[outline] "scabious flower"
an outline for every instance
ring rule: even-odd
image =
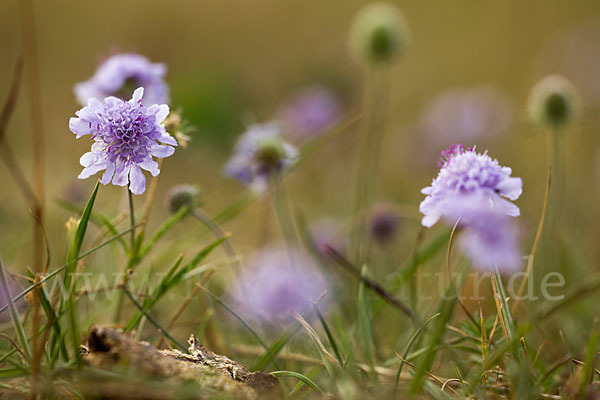
[[[445,146],[458,141],[470,141],[484,137],[497,135],[507,130],[512,120],[511,106],[507,98],[498,90],[489,86],[477,86],[469,89],[452,89],[444,92],[436,97],[428,106],[421,117],[419,123],[419,129],[426,137],[428,142],[437,146],[441,144]]]
[[[252,126],[239,138],[234,149],[234,153],[225,166],[224,173],[228,176],[235,178],[255,191],[259,192],[264,189],[270,175],[282,172],[295,164],[298,154],[297,149],[282,138],[282,126],[278,121],[265,124]]]
[[[463,145],[457,144],[442,152],[438,164],[440,171],[430,186],[424,188],[421,192],[427,196],[420,205],[420,211],[424,216],[422,220],[423,226],[432,227],[441,217],[450,213],[466,195],[480,195],[486,199],[489,207],[497,212],[511,216],[519,216],[519,207],[507,200],[516,200],[522,192],[522,179],[511,176],[512,170],[507,167],[500,166],[497,160],[491,158],[487,153],[477,153],[473,147],[465,149]]]
[[[472,148],[465,149],[462,145],[454,145],[449,149],[442,152],[438,165],[440,169],[438,176],[433,180],[432,185],[421,190],[426,196],[420,206],[420,210],[424,217],[422,221],[423,226],[431,227],[441,218],[453,226],[457,221],[464,230],[460,244],[477,268],[489,270],[497,268],[504,272],[513,272],[521,266],[521,256],[516,233],[511,223],[511,217],[519,216],[519,208],[509,200],[516,200],[522,192],[522,182],[520,178],[511,177],[511,168],[500,166],[498,162],[488,156],[487,152],[478,153]]]
[[[518,241],[518,233],[510,217],[490,208],[486,196],[478,195],[461,196],[453,201],[454,207],[443,217],[449,225],[453,225],[459,221],[459,227],[464,230],[459,239],[459,244],[466,254],[472,261],[475,267],[481,270],[491,271],[497,268],[504,273],[513,273],[522,268],[522,256]]]
[[[163,158],[173,155],[177,141],[167,133],[162,123],[169,113],[169,107],[164,104],[145,107],[142,102],[144,88],[139,88],[134,91],[132,100],[126,101],[113,97],[107,97],[103,103],[94,98],[89,99],[87,106],[76,112],[77,117],[70,118],[69,128],[79,138],[86,135],[91,135],[94,142],[90,151],[81,157],[80,162],[84,168],[78,178],[82,180],[105,170],[100,183],[105,185],[112,181],[114,185],[123,186],[128,184],[132,193],[141,195],[145,190],[145,178],[141,169],[147,170],[154,176],[159,175],[158,163],[151,157]]]
[[[169,103],[168,87],[165,82],[166,66],[161,63],[152,63],[144,56],[133,53],[124,53],[112,56],[101,63],[93,76],[88,80],[80,83],[75,86],[74,90],[79,102],[83,105],[87,104],[89,98],[94,98],[101,100],[109,96],[114,96],[125,99],[130,98],[134,89],[141,87],[145,89],[144,105]]]
[[[262,250],[252,256],[243,272],[239,278],[239,284],[234,286],[233,296],[239,303],[241,310],[247,319],[262,323],[285,323],[293,320],[293,313],[301,314],[308,311],[314,302],[318,301],[327,290],[326,280],[317,268],[311,257],[299,249],[288,250],[285,246],[276,245]]]
[[[335,94],[328,88],[320,86],[312,86],[302,90],[295,95],[283,105],[279,113],[287,131],[290,135],[299,139],[310,138],[324,132],[331,127],[339,120],[341,112],[341,106],[339,101]]]

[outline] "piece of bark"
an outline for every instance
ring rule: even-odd
[[[126,368],[154,378],[162,378],[168,383],[167,387],[176,387],[178,382],[194,382],[199,389],[196,398],[211,398],[213,397],[242,399],[280,398],[281,390],[277,378],[270,374],[259,372],[251,372],[238,363],[224,356],[216,354],[200,345],[193,335],[189,339],[189,354],[176,350],[159,350],[149,344],[139,342],[119,329],[103,326],[93,326],[90,331],[87,341],[87,346],[83,351],[83,359],[88,366],[100,369]],[[149,393],[139,389],[132,397],[132,393],[101,393],[112,398],[120,395],[124,398],[155,398],[153,394],[159,395],[154,389]],[[166,390],[157,397],[167,399],[170,391]]]

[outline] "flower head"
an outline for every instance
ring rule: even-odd
[[[257,191],[263,190],[266,185],[269,174],[280,173],[293,165],[296,161],[298,153],[297,149],[282,138],[281,124],[276,122],[251,126],[239,139],[235,146],[234,153],[225,166],[224,171],[226,175],[233,177]]]
[[[105,169],[101,182],[105,185],[112,181],[114,185],[123,186],[128,184],[132,193],[141,195],[145,190],[145,178],[140,169],[148,170],[153,176],[159,175],[158,163],[151,157],[163,158],[172,155],[177,144],[176,140],[167,133],[162,123],[169,113],[169,108],[165,104],[146,107],[142,104],[144,88],[139,88],[134,91],[132,100],[126,101],[113,97],[107,97],[103,103],[94,98],[89,99],[87,106],[76,112],[77,117],[70,118],[69,128],[79,138],[86,135],[91,135],[94,142],[90,151],[81,157],[80,162],[84,168],[78,178],[83,180]]]
[[[487,152],[477,153],[474,148],[465,148],[461,145],[452,145],[450,149],[442,151],[438,165],[440,171],[430,186],[424,188],[421,192],[427,196],[420,205],[420,212],[425,215],[422,220],[423,226],[432,227],[441,217],[451,214],[456,207],[460,206],[466,197],[475,195],[484,198],[488,207],[502,214],[513,216],[519,216],[519,208],[509,200],[516,200],[522,192],[522,182],[520,178],[511,177],[512,169],[500,166],[497,160],[490,158]]]
[[[458,222],[463,231],[459,240],[459,245],[472,261],[475,267],[481,270],[491,271],[498,267],[499,272],[510,273],[518,271],[522,266],[522,256],[518,241],[518,231],[513,225],[510,217],[491,208],[486,197],[479,194],[467,196],[461,196],[453,202],[453,206],[443,218],[452,225]]]
[[[298,93],[285,103],[280,112],[282,118],[289,133],[300,138],[310,138],[326,131],[340,119],[341,107],[338,99],[332,91],[324,87],[316,86],[312,86],[304,89]]]
[[[188,184],[181,184],[172,187],[168,190],[165,196],[165,205],[170,214],[175,214],[183,207],[193,208],[197,206],[202,202],[200,190],[196,186]]]
[[[381,203],[376,205],[371,212],[368,224],[370,236],[382,245],[389,243],[396,235],[400,229],[401,221],[401,217],[397,209],[390,204]]]
[[[126,99],[130,98],[134,90],[142,86],[145,90],[144,104],[147,105],[169,103],[168,87],[164,81],[164,76],[166,72],[166,66],[161,63],[152,63],[144,56],[133,53],[116,54],[102,62],[92,77],[88,80],[80,83],[75,86],[74,90],[79,102],[83,105],[87,104],[89,98],[95,98],[100,100],[110,96]]]
[[[241,283],[235,286],[234,297],[238,300],[245,315],[250,319],[263,323],[286,322],[290,321],[294,312],[302,314],[310,308],[327,290],[327,285],[324,278],[309,255],[298,249],[289,251],[285,246],[272,246],[264,249],[254,255],[249,261],[247,267],[239,278]]]
[[[389,3],[381,2],[378,2],[369,4],[359,11],[355,17],[351,27],[349,38],[349,43],[350,49],[357,60],[368,63],[377,63],[388,62],[399,57],[404,51],[407,45],[409,33],[406,21],[401,11],[395,6]]]
[[[579,103],[579,95],[577,90],[570,81],[559,75],[549,75],[538,82],[532,89],[530,94],[528,106],[530,117],[534,122],[541,126],[555,129],[562,128],[567,125],[578,111]]]

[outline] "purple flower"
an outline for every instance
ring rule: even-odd
[[[522,268],[522,256],[518,241],[518,231],[513,225],[510,217],[490,207],[486,195],[476,194],[469,195],[458,195],[453,201],[453,207],[443,217],[451,226],[460,220],[459,227],[464,229],[459,240],[459,244],[468,257],[472,260],[475,267],[482,270],[492,271],[496,268],[503,273],[513,273]]]
[[[381,203],[376,205],[375,206],[372,211],[368,222],[369,232],[372,238],[376,240],[379,244],[384,245],[390,242],[396,235],[400,227],[401,217],[397,209],[390,204]]]
[[[305,138],[311,138],[325,131],[330,128],[339,120],[341,112],[341,107],[338,99],[334,93],[326,87],[317,86],[313,86],[304,89],[298,93],[285,103],[279,113],[286,126],[289,134],[300,139]]]
[[[327,285],[323,276],[319,271],[310,256],[298,249],[290,251],[285,246],[272,246],[264,249],[252,256],[247,266],[239,278],[239,288],[234,289],[234,296],[239,303],[244,315],[254,321],[263,323],[290,322],[294,312],[301,314],[308,310],[327,290]]]
[[[507,130],[512,120],[510,102],[500,91],[488,86],[478,86],[470,89],[455,89],[444,92],[433,100],[422,115],[419,125],[420,129],[427,137],[430,142],[445,145],[459,141],[470,141],[487,136],[497,135]]]
[[[476,195],[485,199],[487,206],[501,214],[512,216],[518,216],[520,212],[518,207],[506,199],[515,200],[522,194],[522,180],[511,176],[512,169],[498,165],[498,161],[489,157],[487,151],[483,153],[477,153],[474,148],[464,149],[463,145],[452,145],[449,150],[442,151],[438,165],[440,169],[438,175],[433,181],[431,185],[421,190],[426,196],[420,205],[420,211],[424,216],[422,220],[422,226],[431,227],[443,216],[452,215],[454,208],[458,207],[466,196]]]
[[[265,188],[269,175],[273,173],[279,173],[291,167],[296,161],[298,153],[297,149],[282,139],[281,123],[277,122],[251,126],[238,140],[234,149],[234,153],[225,166],[223,171],[226,175],[237,179],[244,184],[249,186],[255,191],[260,192]]]
[[[144,56],[133,53],[116,54],[101,63],[92,78],[75,86],[74,90],[79,102],[84,106],[92,97],[100,100],[110,96],[114,96],[125,99],[130,98],[135,88],[143,87],[145,91],[144,105],[169,103],[168,87],[164,81],[164,76],[166,72],[166,66],[161,63],[152,63]]]
[[[123,186],[128,184],[132,193],[141,195],[145,190],[145,178],[140,169],[148,170],[154,177],[159,174],[158,164],[152,157],[162,158],[171,156],[177,143],[175,139],[166,132],[162,122],[169,114],[169,107],[165,104],[146,107],[142,104],[144,88],[139,88],[134,91],[132,99],[127,102],[114,97],[107,97],[104,104],[94,98],[89,99],[87,106],[76,112],[77,117],[70,118],[69,128],[79,138],[85,135],[91,135],[94,142],[90,151],[81,157],[80,162],[84,168],[78,178],[83,180],[105,169],[101,182],[105,185],[112,181],[114,185]]]

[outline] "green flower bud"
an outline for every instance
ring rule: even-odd
[[[183,207],[187,207],[194,208],[200,206],[202,202],[200,190],[196,186],[188,184],[181,184],[173,187],[168,190],[165,196],[165,205],[170,214],[175,214]]]
[[[564,128],[579,113],[579,94],[577,90],[569,80],[559,75],[549,75],[544,78],[535,84],[530,93],[528,104],[528,109],[529,115],[533,122],[545,128],[558,129]]]
[[[379,2],[367,5],[357,13],[352,24],[349,35],[349,46],[353,56],[360,62],[369,63],[380,63],[389,62],[401,56],[407,46],[409,33],[407,24],[403,14],[396,6],[388,3]]]

